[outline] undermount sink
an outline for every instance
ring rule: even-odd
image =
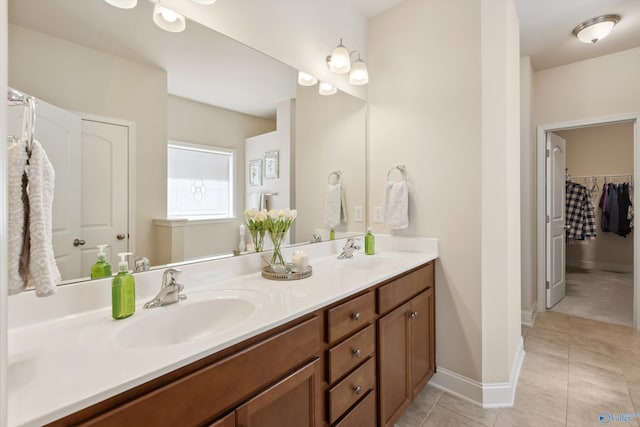
[[[343,259],[338,261],[340,267],[348,269],[359,269],[366,270],[384,266],[388,264],[394,260],[394,258],[390,256],[373,254],[375,255],[356,255],[352,258]]]
[[[169,305],[150,309],[139,309],[132,318],[121,320],[122,324],[113,333],[113,340],[117,346],[130,349],[146,349],[174,345],[189,342],[214,335],[224,333],[242,324],[254,314],[266,297],[256,292],[226,290],[224,291],[212,291],[192,294],[184,301]]]

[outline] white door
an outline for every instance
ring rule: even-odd
[[[42,144],[55,171],[55,182],[53,212],[53,243],[55,258],[63,280],[84,276],[80,266],[80,251],[73,244],[75,238],[81,239],[80,227],[81,185],[81,118],[76,115],[46,102],[38,100],[36,111],[36,124],[34,138]],[[9,135],[21,135],[22,113],[24,107],[10,107],[9,112]]]
[[[565,212],[566,208],[565,204],[566,192],[565,186],[566,176],[565,172],[566,158],[566,141],[553,133],[546,133],[547,150],[546,175],[546,213],[547,217],[546,236],[546,307],[551,308],[565,297]]]
[[[107,244],[107,259],[112,265],[112,271],[116,271],[118,259],[117,252],[127,252],[129,247],[128,204],[128,163],[129,143],[128,138],[129,128],[125,126],[90,120],[82,120],[82,184],[81,237],[86,243],[81,247],[83,276],[88,276],[92,265],[97,261],[97,244]]]

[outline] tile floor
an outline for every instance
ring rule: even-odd
[[[566,277],[566,297],[556,304],[551,310],[557,312],[575,316],[628,326],[632,326],[633,312],[633,273],[625,273],[597,270],[589,270],[567,266]]]
[[[640,333],[635,332],[629,327],[586,319],[553,312],[546,312],[537,314],[534,328],[523,327],[526,355],[521,371],[514,408],[485,409],[428,385],[396,424],[400,427],[493,426],[523,427],[600,426],[639,426],[640,417],[625,422],[612,419],[608,423],[600,422],[600,414],[640,413]]]

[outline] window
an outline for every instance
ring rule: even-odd
[[[217,147],[179,143],[171,141],[168,146],[168,218],[209,219],[225,219],[234,217],[234,178],[235,150],[225,149]]]

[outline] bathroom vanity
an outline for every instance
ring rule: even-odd
[[[207,347],[206,336],[172,344],[171,358],[183,358],[172,363],[161,362],[165,355],[164,346],[153,340],[130,342],[135,348],[127,348],[119,333],[126,330],[125,320],[118,323],[95,318],[87,333],[97,340],[97,336],[115,336],[113,344],[99,344],[90,351],[99,363],[111,354],[111,370],[126,362],[139,367],[128,370],[142,372],[146,360],[148,374],[96,394],[93,400],[67,406],[63,417],[50,414],[18,425],[48,424],[54,426],[72,425],[93,426],[161,425],[174,426],[392,426],[435,372],[435,289],[434,260],[437,256],[437,244],[434,252],[425,253],[390,250],[368,258],[360,253],[348,260],[336,260],[334,255],[312,259],[314,274],[311,278],[293,282],[268,282],[254,274],[197,288],[202,292],[246,292],[259,288],[267,297],[241,327],[232,327],[228,334],[219,334],[217,345],[210,345],[210,350],[193,354],[194,349]],[[136,312],[140,323],[148,316],[171,316],[170,306]],[[189,312],[198,311],[198,293],[194,292],[186,301],[174,305],[192,303]],[[70,375],[91,375],[71,370]],[[232,299],[225,299],[226,304],[233,306]],[[115,335],[109,329],[120,328]]]

